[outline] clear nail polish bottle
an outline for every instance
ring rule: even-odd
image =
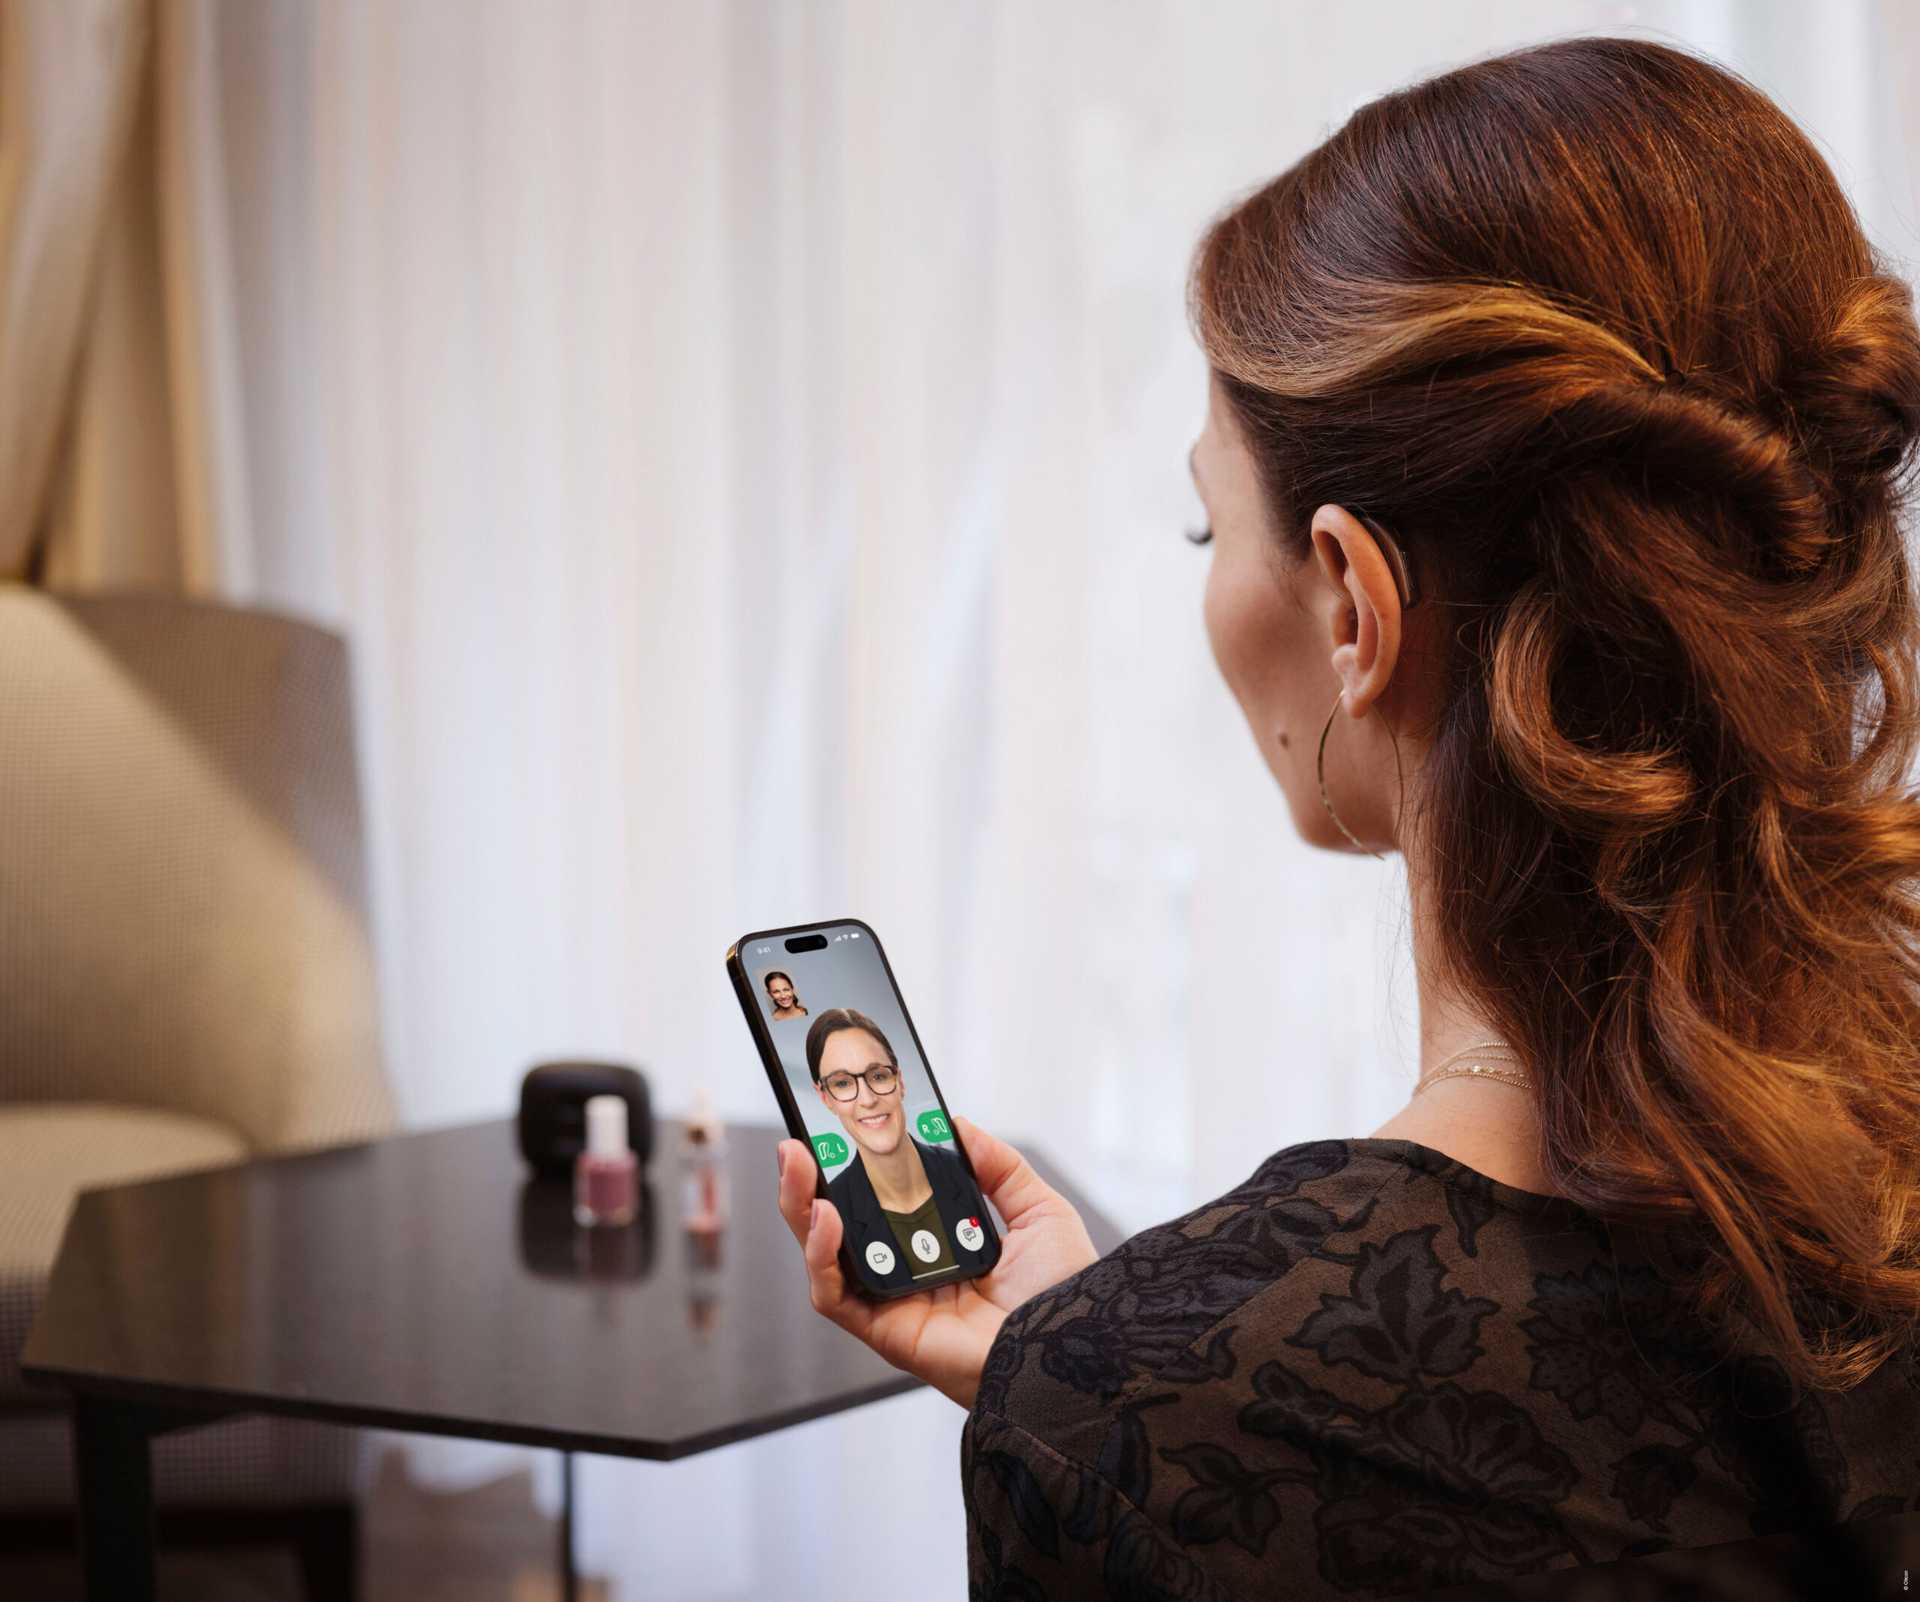
[[[727,1155],[723,1124],[714,1111],[709,1093],[702,1087],[695,1091],[694,1107],[685,1125],[683,1215],[685,1227],[699,1235],[718,1235],[726,1225],[728,1214]]]
[[[574,1217],[579,1225],[624,1225],[630,1223],[636,1215],[638,1190],[636,1158],[628,1143],[626,1101],[618,1095],[597,1095],[586,1101],[587,1143],[575,1160]]]
[[[724,1267],[724,1238],[729,1209],[724,1128],[713,1109],[709,1095],[703,1087],[695,1092],[695,1106],[685,1124],[681,1164],[683,1172],[682,1215],[688,1246],[688,1303],[694,1329],[704,1336],[712,1333],[719,1323]]]

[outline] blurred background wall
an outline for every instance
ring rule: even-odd
[[[1881,243],[1913,255],[1914,10],[1897,4],[1486,4],[1396,11],[1270,3],[577,3],[452,0],[206,1],[218,70],[204,85],[221,147],[248,499],[232,591],[343,625],[358,651],[391,1062],[408,1120],[423,1124],[498,1113],[536,1056],[599,1051],[643,1061],[672,1110],[704,1083],[730,1118],[774,1113],[720,966],[727,943],[748,929],[853,913],[881,932],[952,1102],[996,1131],[1043,1141],[1136,1222],[1233,1183],[1280,1144],[1376,1128],[1410,1090],[1413,1014],[1400,867],[1303,849],[1207,649],[1185,453],[1204,416],[1206,370],[1184,322],[1183,272],[1207,216],[1296,159],[1366,97],[1477,55],[1568,32],[1637,31],[1703,48],[1759,81],[1819,138]]]
[[[774,1109],[720,967],[728,942],[750,928],[855,914],[880,931],[952,1104],[1010,1139],[1041,1143],[1131,1230],[1227,1187],[1285,1143],[1370,1132],[1410,1091],[1415,1018],[1400,867],[1305,850],[1207,651],[1185,455],[1205,412],[1205,368],[1184,321],[1187,255],[1210,213],[1295,160],[1367,97],[1476,56],[1574,32],[1635,32],[1706,50],[1772,92],[1821,142],[1879,244],[1911,263],[1920,231],[1908,153],[1920,131],[1915,11],[1889,0],[1362,7],[1157,0],[784,0],[636,4],[489,0],[169,0],[172,152],[198,199],[169,236],[198,263],[198,330],[220,381],[217,531],[182,569],[185,587],[314,616],[348,632],[356,655],[389,1060],[409,1124],[500,1115],[536,1058],[598,1052],[643,1063],[671,1114],[704,1084],[728,1118],[769,1121]],[[895,1515],[869,1525],[873,1568],[943,1555],[922,1595],[961,1595],[956,1409],[925,1395],[666,1470],[614,1534],[662,1546],[661,1595],[727,1594],[812,1552],[832,1564],[846,1533],[792,1489],[858,1470],[894,1486]],[[716,1550],[674,1557],[687,1517],[708,1517]]]

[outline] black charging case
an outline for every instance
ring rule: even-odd
[[[622,1064],[587,1061],[559,1061],[537,1064],[523,1077],[517,1122],[518,1142],[523,1159],[540,1175],[569,1175],[586,1140],[585,1104],[593,1095],[618,1095],[627,1103],[628,1143],[644,1170],[652,1155],[654,1131],[648,1082],[637,1068]]]

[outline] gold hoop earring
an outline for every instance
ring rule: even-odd
[[[1344,689],[1337,694],[1320,739],[1316,767],[1321,798],[1325,809],[1345,837],[1359,849],[1377,860],[1386,860],[1381,854],[1364,845],[1347,827],[1334,810],[1328,793],[1324,768],[1325,748],[1332,724],[1344,697]],[[1388,728],[1396,763],[1396,773],[1403,806],[1404,802],[1404,778],[1396,733],[1381,713],[1381,720]],[[1378,712],[1377,701],[1374,710]]]

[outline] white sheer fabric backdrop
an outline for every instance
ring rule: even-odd
[[[725,946],[746,929],[854,913],[881,932],[953,1105],[1010,1138],[1042,1145],[1131,1230],[1226,1187],[1290,1141],[1370,1132],[1411,1088],[1414,1016],[1400,868],[1304,849],[1206,648],[1185,452],[1203,416],[1205,375],[1181,303],[1188,252],[1212,210],[1287,165],[1366,97],[1474,56],[1569,32],[1636,32],[1698,45],[1757,79],[1821,138],[1878,240],[1913,258],[1914,20],[1901,6],[1506,4],[1398,9],[1159,3],[472,4],[470,0],[247,1],[224,9],[223,65],[259,599],[344,625],[357,650],[390,1057],[406,1117],[417,1125],[503,1114],[532,1060],[584,1052],[642,1061],[671,1113],[704,1084],[728,1118],[767,1121],[774,1109],[721,972]],[[650,1595],[763,1596],[789,1565],[841,1574],[840,1594],[962,1596],[956,1409],[926,1394],[692,1462],[585,1481],[584,1560],[654,1550]],[[854,1554],[817,1494],[851,1482],[899,1487]],[[772,1206],[772,1159],[749,1154],[749,1184],[737,1207]]]

